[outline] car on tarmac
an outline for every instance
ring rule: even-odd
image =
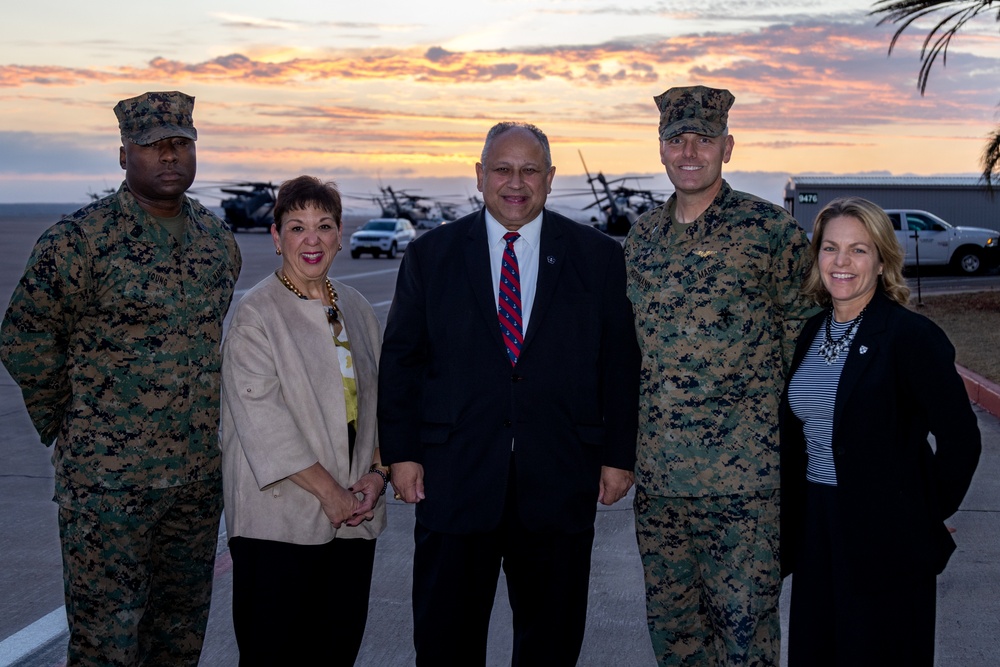
[[[892,222],[896,235],[905,252],[904,266],[925,265],[951,266],[955,272],[965,275],[975,275],[1000,264],[1000,234],[997,230],[971,227],[954,226],[928,211],[909,209],[886,209],[886,213]]]
[[[411,241],[416,237],[416,231],[408,220],[401,218],[376,218],[367,221],[363,226],[352,234],[350,238],[350,251],[351,257],[357,259],[363,254],[369,253],[376,258],[384,253],[390,259],[395,257],[398,252],[403,252]]]

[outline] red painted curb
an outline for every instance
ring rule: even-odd
[[[960,366],[955,365],[966,387],[970,400],[975,403],[994,416],[1000,418],[1000,386]]]

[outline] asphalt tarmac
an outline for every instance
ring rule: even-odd
[[[24,410],[19,391],[6,372],[0,369],[0,560],[0,667],[54,667],[63,663],[66,638],[59,551],[50,452],[40,445]],[[951,667],[1000,665],[1000,462],[1000,419],[976,408],[985,447],[978,472],[961,510],[951,520],[959,547],[938,584],[937,665]],[[599,506],[593,560],[587,631],[579,664],[586,667],[655,665],[645,627],[641,565],[636,547],[631,495],[612,507]],[[358,665],[385,667],[413,665],[410,604],[413,508],[390,498],[388,530],[379,538],[367,630]],[[220,534],[212,610],[201,666],[228,667],[239,664],[231,622],[231,566],[223,525]],[[352,259],[344,252],[334,262],[331,274],[365,293],[384,325],[400,259]],[[39,216],[0,217],[4,252],[0,254],[0,305],[5,306],[36,238],[54,218]],[[239,234],[245,269],[236,289],[241,293],[279,266],[269,235],[261,231]],[[487,665],[510,664],[510,615],[502,580],[492,620]],[[344,233],[349,234],[362,220],[347,218]],[[786,580],[782,614],[785,625],[789,584]],[[873,513],[872,521],[891,520]]]

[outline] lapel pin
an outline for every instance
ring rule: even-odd
[[[868,350],[867,346],[862,345],[859,349],[859,353],[863,355],[866,354],[866,353]]]
[[[550,255],[546,257],[546,261],[551,265],[555,264],[556,260],[555,256]]]

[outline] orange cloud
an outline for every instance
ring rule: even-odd
[[[996,99],[991,74],[996,68],[996,57],[956,50],[932,78],[931,95],[921,98],[915,89],[917,39],[902,45],[892,58],[887,57],[889,30],[815,22],[779,25],[740,34],[714,33],[657,39],[638,38],[593,45],[466,51],[435,47],[304,52],[285,46],[235,53],[195,63],[160,56],[138,66],[84,67],[0,65],[0,88],[21,89],[0,107],[0,120],[8,130],[36,130],[44,114],[46,132],[98,132],[107,121],[108,103],[147,84],[189,90],[199,98],[200,151],[220,165],[282,167],[291,174],[309,164],[340,164],[356,170],[385,174],[410,170],[469,174],[486,128],[499,118],[527,119],[546,129],[560,157],[560,173],[578,163],[578,147],[603,170],[660,170],[655,148],[656,113],[651,97],[671,86],[701,83],[731,89],[738,100],[731,114],[741,168],[804,170],[811,165],[861,161],[889,169],[910,168],[914,161],[894,158],[912,146],[931,146],[915,137],[933,137],[934,145],[978,144],[994,119]],[[939,169],[940,158],[925,169]],[[90,104],[90,116],[79,111]],[[946,152],[928,148],[936,157]]]
[[[261,58],[253,59],[241,54],[231,54],[200,63],[185,63],[160,57],[152,59],[145,68],[86,69],[48,66],[0,66],[0,86],[48,85],[55,86],[79,85],[86,82],[144,79],[183,79],[208,83],[229,82],[256,85],[284,85],[291,82],[311,82],[335,79],[353,80],[398,79],[430,84],[447,83],[486,83],[502,80],[523,80],[532,81],[554,78],[597,85],[610,85],[621,82],[646,83],[656,81],[656,55],[637,52],[625,54],[613,49],[564,49],[559,51],[517,52],[500,51],[452,53],[438,47],[433,47],[424,51],[369,51],[334,54],[324,58],[291,58],[276,62]]]

